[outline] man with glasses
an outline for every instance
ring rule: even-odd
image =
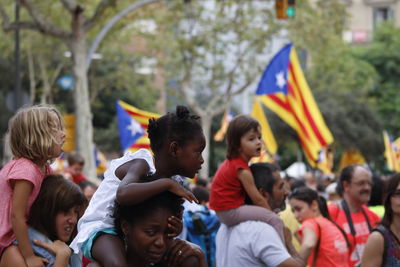
[[[330,204],[328,207],[330,215],[335,222],[345,231],[352,246],[352,251],[349,258],[349,266],[353,266],[358,263],[361,259],[362,252],[371,230],[375,227],[380,220],[379,217],[366,206],[370,198],[372,186],[372,176],[370,170],[362,165],[354,164],[346,167],[341,172],[337,187],[338,194],[344,199],[338,204]]]

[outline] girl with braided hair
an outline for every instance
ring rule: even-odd
[[[192,178],[200,168],[203,162],[202,152],[205,147],[205,138],[199,121],[199,117],[191,114],[187,108],[182,106],[177,106],[176,112],[167,114],[157,119],[149,119],[148,134],[150,141],[150,146],[153,152],[154,156],[147,150],[141,149],[134,153],[128,152],[122,157],[112,161],[109,168],[105,173],[105,178],[92,198],[87,209],[78,224],[78,234],[71,245],[75,252],[82,252],[84,256],[99,263],[104,267],[110,266],[127,267],[125,248],[123,240],[119,237],[114,225],[113,214],[115,199],[119,205],[134,205],[142,202],[164,191],[169,191],[189,201],[197,201],[191,192],[187,190],[172,178],[178,175]],[[176,236],[182,231],[182,222],[180,216],[170,216],[168,220],[169,232],[169,239]],[[138,183],[142,177],[153,177],[148,182]]]

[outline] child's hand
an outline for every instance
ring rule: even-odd
[[[44,267],[44,264],[50,262],[47,259],[39,257],[35,255],[34,255],[27,257],[25,260],[28,267]]]
[[[35,244],[44,248],[54,255],[61,255],[65,256],[70,257],[72,252],[68,245],[65,243],[59,240],[57,240],[52,243],[48,243],[37,240],[33,240]]]
[[[170,232],[168,235],[168,237],[173,238],[177,236],[182,232],[183,226],[182,220],[174,216],[170,216],[168,219],[168,228]]]
[[[172,181],[169,191],[191,202],[196,201],[194,202],[198,203],[198,201],[194,195],[188,190],[178,183],[174,181],[170,180]]]

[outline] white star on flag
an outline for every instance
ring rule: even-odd
[[[130,125],[127,126],[127,129],[130,130],[132,136],[134,136],[138,134],[139,133],[143,133],[143,129],[139,123],[136,120],[132,119],[131,120]]]
[[[276,74],[276,85],[282,90],[285,85],[286,85],[286,81],[284,76],[284,72],[282,71],[280,71],[280,72]]]

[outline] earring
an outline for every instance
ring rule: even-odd
[[[125,251],[127,251],[128,246],[127,243],[128,234],[126,233],[124,233],[124,235],[123,239]]]

